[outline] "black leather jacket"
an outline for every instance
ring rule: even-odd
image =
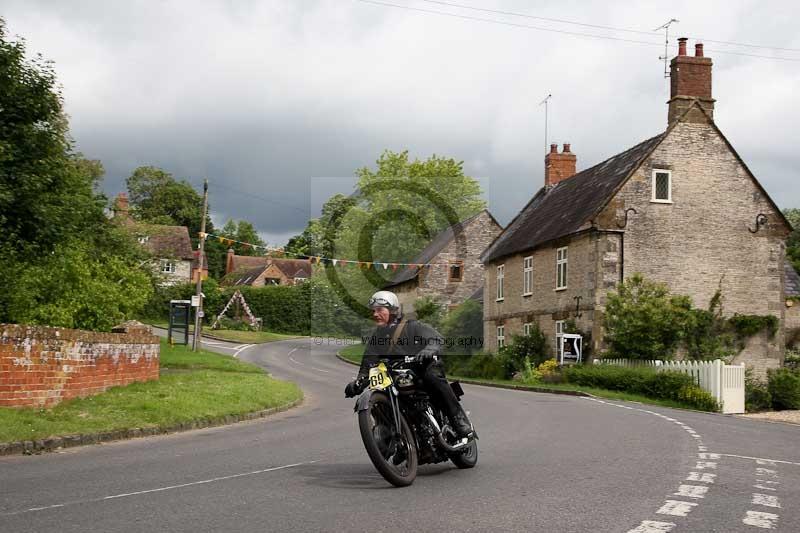
[[[367,339],[366,347],[359,372],[359,378],[366,377],[369,372],[369,368],[382,358],[393,359],[399,359],[408,356],[417,356],[423,354],[428,354],[441,357],[444,346],[444,339],[435,329],[425,323],[414,320],[407,320],[403,331],[394,344],[391,342],[402,317],[396,317],[389,325],[377,327]]]

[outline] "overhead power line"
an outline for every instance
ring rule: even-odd
[[[537,16],[522,13],[482,8],[451,2],[447,2],[440,0],[419,0],[423,2],[476,11],[526,18],[573,25],[645,35],[652,35],[652,32],[618,27],[599,25],[561,19]],[[689,36],[690,39],[719,44],[725,44],[760,49],[767,49],[792,52],[800,52],[800,49],[751,44],[731,41],[725,41]]]
[[[660,47],[663,43],[652,41],[646,41],[572,31],[549,28],[487,18],[477,17],[449,12],[397,4],[376,0],[356,0],[360,2],[385,7],[389,7],[424,13],[495,24],[526,29],[590,38]],[[707,52],[782,61],[793,62],[800,62],[800,58],[790,58],[752,54],[740,52],[706,49]]]

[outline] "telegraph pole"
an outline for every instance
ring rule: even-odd
[[[204,179],[204,195],[200,234],[197,281],[196,284],[196,294],[198,301],[198,305],[195,312],[195,324],[192,349],[194,351],[198,350],[201,342],[202,332],[203,305],[202,288],[202,276],[204,264],[204,254],[206,235],[205,233],[208,204],[208,180]]]

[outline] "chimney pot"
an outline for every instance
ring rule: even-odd
[[[703,44],[701,43],[696,43],[695,46],[695,56],[698,57],[703,57]]]
[[[678,54],[679,56],[683,56],[687,55],[687,44],[688,38],[684,37],[678,39],[679,47]]]
[[[563,153],[570,153],[570,143],[564,143],[563,148]]]
[[[554,143],[550,145],[550,153],[557,153],[557,144]]]

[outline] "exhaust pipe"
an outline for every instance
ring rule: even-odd
[[[460,451],[472,441],[468,438],[463,438],[462,441],[454,446],[447,443],[442,434],[442,431],[433,415],[428,410],[425,413],[434,430],[437,441],[441,447],[445,449],[448,452],[454,453]]]

